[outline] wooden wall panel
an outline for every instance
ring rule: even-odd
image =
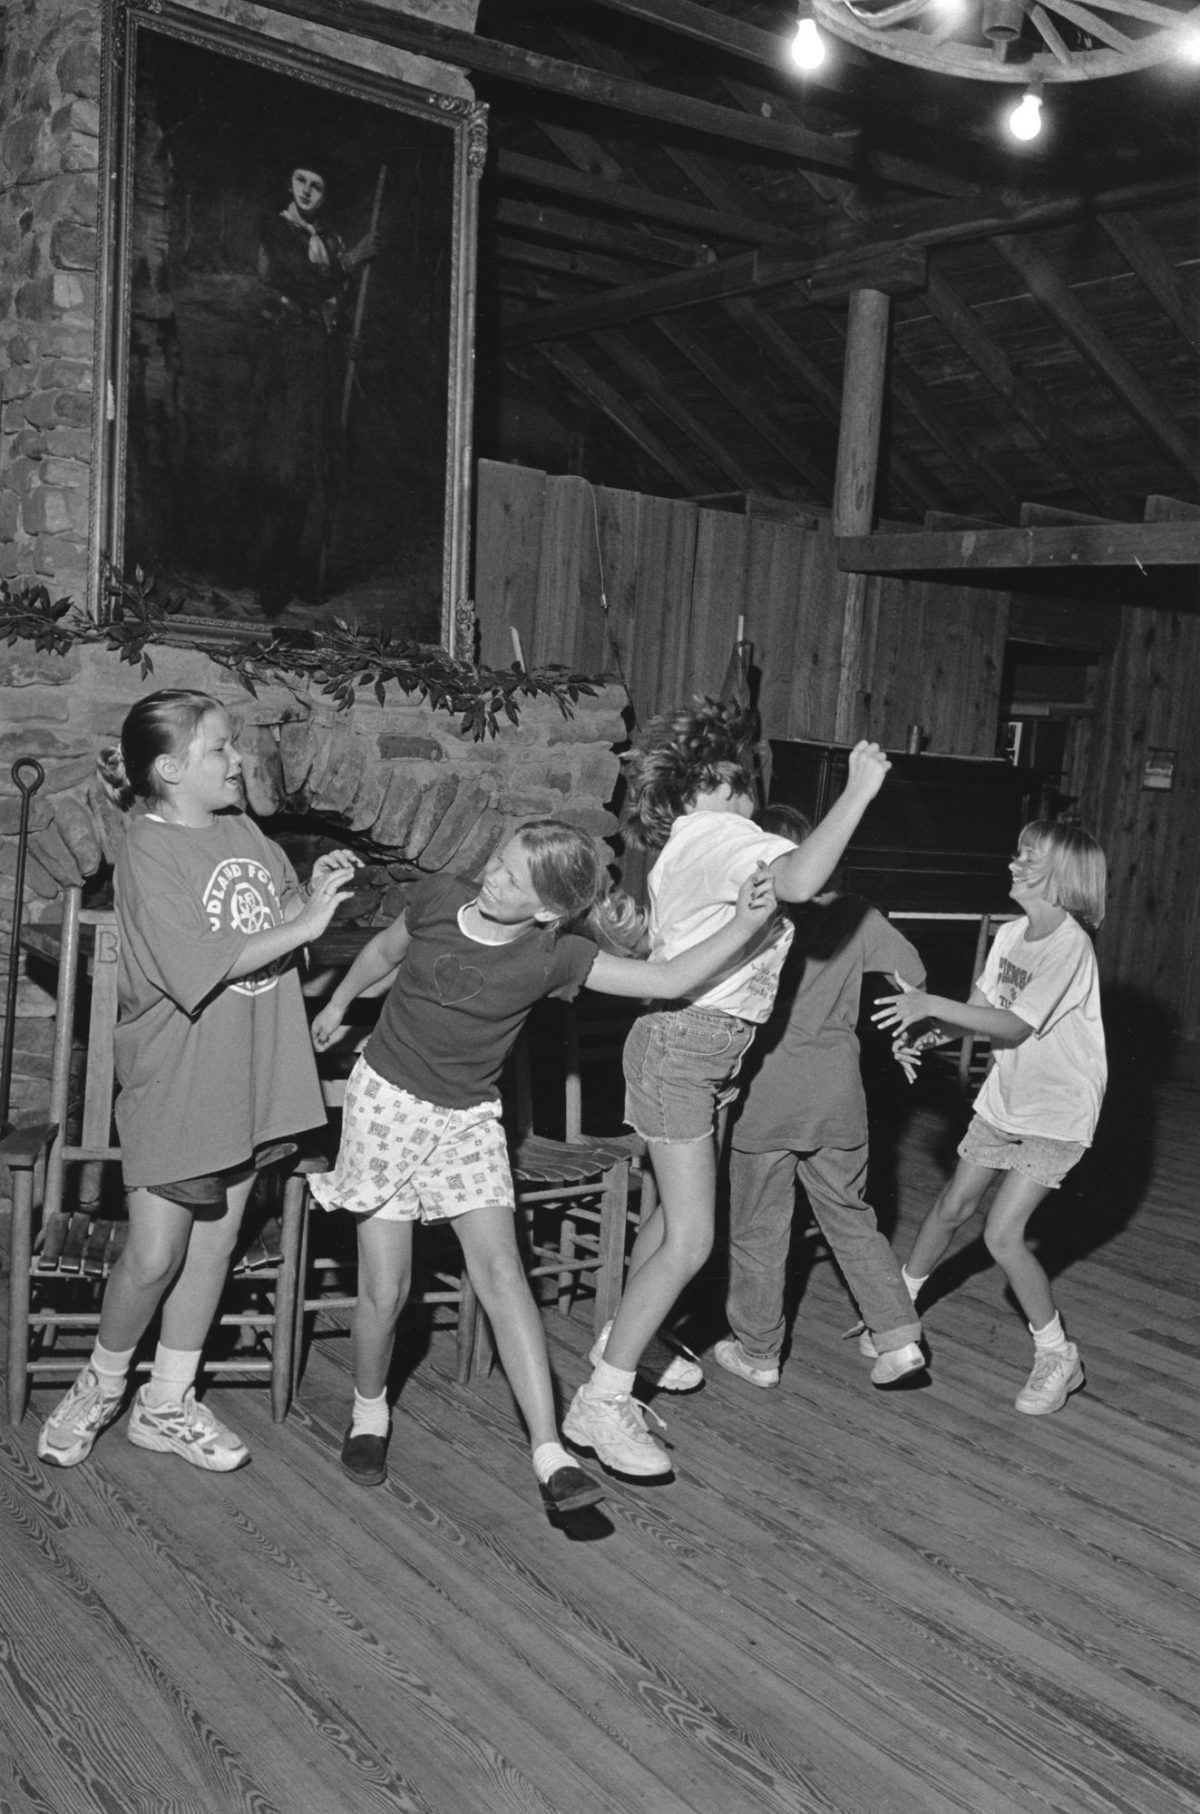
[[[994,756],[1007,621],[1007,595],[929,581],[888,579],[883,582],[869,607],[871,630],[867,645],[865,685],[870,696],[869,734],[890,748],[904,748],[909,724],[923,725],[929,752],[973,756]]]
[[[480,658],[485,666],[508,668],[514,658],[511,630],[516,628],[528,661],[533,641],[541,561],[542,523],[546,505],[547,477],[543,472],[481,461],[477,491],[474,548],[474,595],[480,627]]]
[[[1100,695],[1081,800],[1082,817],[1105,845],[1109,863],[1109,913],[1097,947],[1115,1016],[1130,1036],[1154,1036],[1156,1024],[1191,1041],[1200,1038],[1200,926],[1196,902],[1200,888],[1200,687],[1200,619],[1195,614],[1126,608],[1118,647]],[[1149,750],[1170,750],[1176,758],[1171,791],[1144,788],[1144,766]]]

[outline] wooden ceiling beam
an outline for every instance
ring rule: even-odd
[[[772,318],[757,309],[744,297],[733,297],[724,301],[723,308],[778,366],[782,378],[791,377],[826,418],[839,430],[841,421],[841,391]],[[934,507],[940,500],[934,490],[922,477],[915,463],[890,450],[887,462],[893,486],[920,511]]]
[[[1017,514],[1019,498],[1009,483],[987,457],[981,454],[969,431],[964,432],[935,399],[930,389],[896,354],[893,347],[889,387],[893,404],[918,423],[937,445],[950,465],[969,479],[981,497],[987,499],[1003,518],[1012,520]]]
[[[380,0],[337,0],[336,25],[343,31],[420,54],[449,65],[605,108],[815,163],[823,168],[850,169],[860,161],[856,135],[832,138],[792,124],[708,102],[622,76],[607,74],[393,10]],[[325,25],[331,24],[329,0],[271,0],[271,11]]]
[[[634,443],[687,497],[707,488],[703,477],[680,462],[673,451],[654,434],[622,395],[596,372],[574,349],[562,347],[540,348],[537,356]]]
[[[1033,297],[1164,450],[1193,481],[1200,481],[1200,459],[1183,429],[1095,320],[1041,252],[1026,240],[1010,235],[998,235],[991,240],[997,251],[1023,279]]]
[[[1013,368],[1006,354],[959,294],[935,269],[930,273],[923,297],[933,315],[989,384],[1057,462],[1083,490],[1087,498],[1118,519],[1126,517],[1128,500],[1121,498],[1047,404],[1040,391]]]
[[[585,285],[593,285],[598,282],[618,282],[626,280],[630,271],[627,263],[592,253],[547,246],[536,241],[508,238],[502,235],[496,241],[497,262],[504,264],[517,264],[532,268],[558,272],[565,276],[582,280]]]
[[[715,262],[711,249],[693,242],[683,242],[587,219],[569,211],[509,200],[501,200],[496,207],[496,220],[500,226],[524,233],[567,242],[580,248],[597,251],[628,260],[664,264],[691,269]]]
[[[1083,570],[1094,567],[1172,567],[1200,565],[1200,522],[1117,523],[1040,528],[995,528],[936,534],[916,531],[841,538],[837,545],[838,567],[844,571],[874,573],[1017,571],[1032,569]]]
[[[839,258],[864,256],[893,246],[902,238],[913,247],[961,244],[1030,232],[1087,218],[1110,206],[1125,207],[1144,201],[1168,201],[1195,194],[1198,179],[1192,175],[1158,184],[1132,186],[1091,197],[1063,197],[1017,207],[1006,216],[972,210],[965,213],[962,203],[942,204],[938,211],[924,210],[920,228],[902,217],[889,221],[887,230],[867,246],[845,246],[847,222],[838,222],[834,246],[812,246],[806,255],[791,262],[772,255],[760,263],[750,254],[738,254],[690,277],[665,277],[538,313],[513,330],[512,345],[562,338],[711,299],[716,294],[732,295],[802,281],[836,269]]]
[[[740,491],[762,490],[761,476],[753,473],[731,454],[728,445],[679,400],[656,365],[630,343],[625,335],[610,330],[596,336],[596,341],[611,360],[685,437],[693,446],[705,454],[718,474]]]
[[[1164,313],[1196,352],[1200,352],[1200,305],[1185,290],[1171,261],[1148,230],[1133,216],[1123,211],[1115,211],[1099,217],[1102,229]]]
[[[1021,527],[1026,528],[1084,525],[1101,525],[1110,523],[1115,519],[1060,508],[1033,501],[1021,503],[1018,520]]]
[[[594,208],[625,214],[705,236],[708,241],[721,240],[795,248],[796,232],[777,227],[768,219],[749,220],[744,213],[724,212],[671,198],[631,183],[615,182],[607,178],[521,154],[500,151],[495,160],[498,174],[508,181],[526,184],[531,188],[568,196]]]
[[[655,330],[665,338],[699,375],[707,381],[731,410],[809,486],[814,502],[825,498],[829,491],[829,477],[799,451],[793,441],[764,416],[761,405],[751,394],[747,386],[732,379],[723,366],[709,354],[702,344],[682,326],[677,316],[659,317],[654,323]]]

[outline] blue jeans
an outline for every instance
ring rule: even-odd
[[[726,1308],[730,1327],[749,1357],[778,1361],[785,1333],[784,1296],[797,1180],[803,1184],[815,1218],[881,1354],[918,1340],[922,1329],[893,1250],[879,1230],[873,1210],[864,1198],[868,1153],[866,1144],[848,1150],[825,1148],[798,1154],[789,1150],[754,1153],[733,1150],[730,1155],[730,1273]]]
[[[721,1111],[737,1097],[736,1078],[743,1057],[754,1039],[756,1026],[717,1010],[689,1007],[677,1010],[654,1010],[641,1015],[630,1030],[624,1046],[625,1120],[642,1139],[672,1144],[688,1144],[712,1138]]]

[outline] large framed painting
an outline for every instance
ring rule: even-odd
[[[470,100],[430,94],[385,75],[158,0],[150,7],[112,0],[107,104],[106,301],[100,333],[110,385],[96,537],[97,569],[129,578],[140,569],[189,623],[233,636],[336,619],[457,651],[455,622],[468,588],[472,355],[478,186],[484,159],[485,110]]]

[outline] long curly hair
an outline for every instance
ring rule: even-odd
[[[727,783],[733,793],[753,794],[755,771],[755,727],[753,713],[747,706],[706,696],[688,709],[676,709],[651,718],[625,758],[626,798],[622,816],[623,834],[631,844],[651,851],[666,843],[672,825],[700,795]]]

